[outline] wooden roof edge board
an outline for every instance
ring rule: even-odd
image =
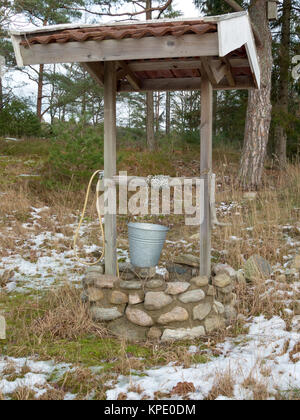
[[[245,11],[241,12],[229,13],[224,15],[210,16],[187,17],[171,19],[157,19],[142,21],[138,21],[128,20],[119,22],[113,21],[105,23],[93,24],[82,24],[74,23],[53,25],[49,26],[34,28],[30,28],[23,30],[18,30],[12,27],[10,27],[9,31],[10,35],[14,35],[18,36],[25,35],[59,31],[67,29],[74,29],[95,28],[100,27],[119,26],[138,25],[180,22],[190,21],[191,22],[196,21],[194,22],[200,21],[212,23],[217,22],[235,17],[243,16],[249,13]]]
[[[17,64],[17,67],[23,67],[24,65],[23,58],[21,53],[20,46],[21,36],[15,35],[11,35],[11,39],[15,55]]]
[[[246,13],[238,17],[234,17],[226,20],[222,20],[218,22],[219,57],[224,57],[233,51],[242,47],[245,46],[256,87],[260,89],[260,67],[258,61],[257,51],[254,38],[250,20],[248,13]],[[234,19],[234,27],[231,25]],[[239,36],[236,36],[237,32]]]
[[[179,38],[173,36],[155,37],[149,37],[138,39],[105,40],[101,41],[70,42],[67,44],[52,44],[42,45],[38,44],[27,47],[19,46],[20,52],[22,57],[23,65],[52,64],[79,62],[112,61],[117,61],[143,59],[168,58],[199,56],[218,56],[219,50],[217,33],[208,33],[201,35],[184,35]]]

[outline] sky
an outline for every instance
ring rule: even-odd
[[[29,79],[27,75],[18,71],[13,71],[6,74],[4,78],[4,85],[8,86],[13,89],[15,95],[24,97],[31,100],[34,104],[36,100],[36,96],[37,86],[34,82]],[[196,9],[193,4],[193,0],[174,0],[174,9],[182,12],[184,17],[195,17],[199,16],[199,10]],[[31,27],[26,22],[23,16],[18,15],[14,18],[11,26],[17,29],[23,29],[26,27]],[[105,19],[101,19],[101,22],[106,21],[106,22],[111,20],[111,18],[107,18]],[[49,122],[49,116],[45,116],[45,120]],[[140,19],[143,20],[142,16]]]

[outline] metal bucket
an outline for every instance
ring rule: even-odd
[[[130,252],[130,257],[132,265],[142,268],[154,267],[158,265],[162,250],[166,239],[166,235],[170,228],[161,225],[145,223],[128,223],[128,232]]]

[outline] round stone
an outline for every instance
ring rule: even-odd
[[[205,330],[203,326],[197,326],[199,327],[190,328],[184,329],[186,328],[174,329],[166,329],[163,334],[161,340],[163,342],[171,341],[184,340],[192,340],[205,335]]]
[[[175,307],[174,309],[167,313],[160,316],[157,322],[160,324],[167,324],[173,322],[182,322],[188,320],[189,316],[187,310],[181,307]]]
[[[122,314],[116,307],[108,308],[92,307],[91,309],[91,313],[93,320],[98,321],[110,321],[114,320],[123,316],[123,312]]]
[[[153,289],[154,289],[158,288],[163,287],[164,283],[164,281],[159,279],[155,279],[147,281],[146,286],[146,288]]]
[[[231,278],[226,274],[218,274],[213,280],[213,285],[220,288],[223,288],[230,285],[231,283]]]
[[[215,301],[213,305],[213,310],[214,310],[216,314],[223,315],[225,311],[224,305],[221,302]]]
[[[142,282],[140,281],[120,281],[120,288],[128,290],[138,290],[142,288]]]
[[[186,282],[172,282],[167,284],[167,289],[166,287],[165,293],[172,295],[175,295],[180,294],[186,291],[190,287],[190,283]]]
[[[210,303],[202,303],[198,305],[193,309],[193,314],[194,320],[200,320],[200,321],[204,319],[210,314],[212,307]]]
[[[144,300],[144,293],[142,292],[137,292],[133,293],[130,293],[129,296],[129,304],[131,305],[135,305],[143,302]]]
[[[199,289],[194,289],[196,290],[193,290],[186,292],[179,296],[179,300],[183,303],[193,303],[198,302],[204,299],[205,298],[205,294],[203,290]]]
[[[87,296],[88,296],[88,300],[92,303],[99,301],[103,299],[104,295],[101,289],[96,288],[92,287],[89,287],[86,292]]]
[[[191,279],[191,283],[192,283],[198,287],[204,287],[208,285],[209,284],[209,280],[208,277],[204,276],[199,276]]]
[[[113,276],[109,275],[101,275],[99,274],[95,280],[94,282],[94,286],[98,288],[101,288],[112,289],[117,281],[118,281],[118,277]]]
[[[126,310],[126,315],[129,321],[133,323],[134,324],[144,327],[149,327],[153,325],[154,323],[151,317],[145,312],[139,309],[128,307]]]
[[[110,302],[113,304],[123,304],[128,302],[128,297],[125,293],[118,291],[113,291],[111,295]]]
[[[148,310],[158,310],[170,304],[173,300],[171,296],[167,295],[163,292],[148,292],[146,293],[145,302],[145,308]]]
[[[162,332],[159,328],[155,327],[151,327],[149,331],[147,336],[149,340],[159,340],[161,337],[162,336]]]

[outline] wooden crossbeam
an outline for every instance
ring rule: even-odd
[[[126,63],[125,61],[119,61],[118,64],[123,70],[125,74],[125,76],[128,81],[133,88],[138,91],[141,90],[142,86],[142,82],[141,81],[134,73],[131,69]]]
[[[201,80],[201,76],[196,78],[175,78],[171,79],[167,78],[163,79],[152,79],[144,80],[141,92],[155,92],[159,91],[163,92],[170,91],[177,91],[188,90],[186,91],[200,90]],[[227,84],[221,83],[212,87],[215,90],[222,90],[243,89],[247,90],[247,89],[255,87],[252,80],[249,79],[249,77],[244,77],[240,76],[236,78],[236,82],[235,86],[230,86]],[[121,81],[118,87],[118,93],[127,92],[133,92],[135,91],[131,85],[127,82]]]
[[[102,86],[104,85],[104,66],[102,62],[91,62],[89,63],[81,63],[81,64],[86,71],[88,71],[88,72],[94,80]]]
[[[148,79],[143,81],[142,87],[140,91],[146,92],[149,91],[167,91],[190,90],[199,90],[201,83],[201,77],[195,77],[193,78],[175,78],[153,79]],[[131,84],[122,81],[118,87],[118,92],[133,92],[134,90]]]
[[[236,85],[235,80],[232,73],[231,68],[230,62],[229,62],[228,58],[224,57],[222,60],[226,67],[225,73],[229,84],[231,87],[235,87]]]

